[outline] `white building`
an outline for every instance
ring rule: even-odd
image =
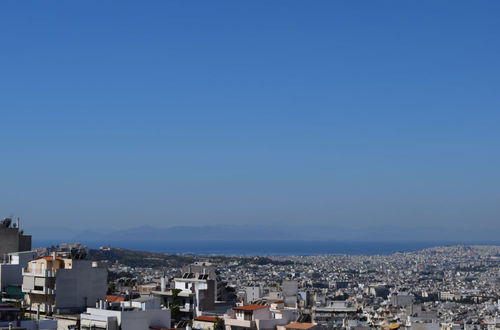
[[[188,293],[194,293],[194,305],[193,307],[195,316],[199,316],[202,315],[202,311],[213,310],[215,302],[214,289],[215,285],[215,281],[206,279],[204,275],[194,276],[190,276],[190,274],[185,274],[182,278],[178,278],[174,279],[174,288],[182,291]]]
[[[171,314],[169,309],[161,309],[160,304],[160,298],[142,298],[130,301],[109,304],[101,300],[96,308],[87,308],[86,312],[80,315],[81,330],[99,329],[114,330],[143,330],[169,328],[171,327]]]
[[[21,286],[23,281],[23,268],[27,267],[29,261],[34,259],[36,257],[36,253],[33,251],[28,251],[24,252],[16,252],[7,254],[6,262],[0,264],[0,291],[5,291],[7,286]]]
[[[245,301],[248,305],[249,304],[261,298],[262,298],[262,290],[260,286],[249,286],[245,288]]]
[[[204,261],[198,261],[183,267],[181,271],[183,274],[190,273],[194,274],[195,277],[203,276],[206,280],[214,280],[214,288],[213,286],[214,294],[213,296],[215,301],[220,300],[224,291],[225,284],[220,281],[220,276],[217,275],[216,266],[210,262]]]
[[[398,307],[406,307],[410,306],[414,303],[415,299],[414,295],[405,293],[395,293],[390,296],[390,301],[391,305]]]
[[[55,320],[39,319],[41,320],[23,320],[23,314],[21,308],[19,307],[6,304],[0,304],[0,329],[2,328],[9,329],[10,326],[14,329],[39,330],[56,330],[58,326],[57,321]]]
[[[174,296],[179,300],[180,310],[183,319],[191,319],[196,316],[200,316],[205,311],[212,311],[215,307],[215,280],[209,280],[207,274],[184,273],[181,278],[175,278],[171,284],[171,288],[167,290],[166,287],[165,280],[162,278],[161,291],[153,291],[152,294],[157,297],[161,298],[165,306],[168,306],[174,302]]]
[[[298,295],[298,281],[294,280],[284,280],[282,284],[283,295],[283,299],[286,307],[297,307]]]
[[[277,302],[270,305],[256,305],[258,304],[239,306],[233,307],[233,309],[224,315],[224,319],[226,330],[255,329],[259,330],[264,329],[274,329],[278,326],[284,326],[295,321],[298,317],[298,310],[294,308],[285,308],[283,302]]]

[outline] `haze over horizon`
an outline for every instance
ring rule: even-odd
[[[0,59],[2,66],[0,77],[0,144],[2,153],[0,203],[0,216],[19,215],[28,234],[37,235],[30,228],[72,228],[77,232],[93,227],[121,230],[149,224],[153,227],[261,224],[339,226],[352,230],[378,227],[397,232],[421,227],[470,235],[471,240],[494,240],[500,232],[500,98],[499,2],[483,1],[356,2],[302,1],[244,2],[221,1],[196,3],[153,1],[146,3],[96,1],[22,4],[14,1],[0,3]],[[424,234],[415,231],[413,239],[421,239]]]

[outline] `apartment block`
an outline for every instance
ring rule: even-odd
[[[162,309],[160,306],[160,299],[151,297],[149,298],[143,298],[115,303],[109,303],[105,301],[99,301],[95,308],[87,308],[85,313],[80,314],[80,322],[81,330],[92,330],[96,329],[117,330],[138,330],[161,329],[169,329],[171,326],[171,314],[169,309]]]
[[[87,307],[94,306],[96,301],[105,298],[107,287],[107,269],[92,261],[59,257],[54,254],[53,256],[47,256],[30,261],[27,268],[23,270],[23,279],[22,290],[25,294],[26,303],[32,311],[37,311],[49,314],[56,313],[60,314],[80,312]]]
[[[21,229],[20,231],[20,226],[19,219],[14,223],[11,218],[6,218],[2,221],[0,221],[0,262],[5,260],[7,254],[15,252],[23,251],[27,251],[31,250],[31,235],[25,235]]]

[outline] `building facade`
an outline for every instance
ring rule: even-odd
[[[81,329],[86,330],[102,329],[111,330],[139,330],[162,329],[169,329],[171,326],[171,318],[170,309],[160,309],[160,299],[156,298],[145,298],[134,300],[121,302],[110,304],[104,301],[100,301],[95,308],[87,308],[86,312],[80,315]]]
[[[6,258],[7,254],[15,252],[23,251],[27,251],[31,250],[31,235],[25,235],[21,229],[20,231],[20,227],[19,218],[15,224],[10,218],[7,218],[0,222],[0,262],[3,262]]]
[[[22,285],[23,279],[22,272],[23,274],[23,269],[27,267],[29,261],[34,259],[36,257],[36,253],[32,251],[25,251],[21,252],[9,253],[4,263],[0,263],[0,291],[3,292],[8,291],[8,287],[16,287],[19,291]]]
[[[94,306],[96,301],[105,298],[107,287],[107,269],[92,261],[58,257],[54,255],[40,258],[30,261],[27,268],[23,272],[23,281],[22,290],[25,294],[26,303],[32,311],[37,311],[49,314],[55,313],[62,314],[81,312],[87,307]]]

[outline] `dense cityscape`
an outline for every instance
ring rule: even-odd
[[[0,330],[500,330],[500,0],[367,0],[345,1],[323,0],[181,1],[177,0],[73,1],[4,1],[0,1],[0,142],[1,159],[0,220]]]
[[[121,329],[125,330],[160,329],[355,329],[441,329],[445,330],[496,329],[500,328],[500,246],[450,246],[382,255],[249,256],[170,255],[105,247],[90,249],[78,243],[62,243],[57,246],[32,249],[30,235],[24,234],[19,221],[8,218],[0,222],[0,251],[4,261],[0,265],[0,280],[2,295],[0,307],[0,329],[52,330],[59,329]]]

